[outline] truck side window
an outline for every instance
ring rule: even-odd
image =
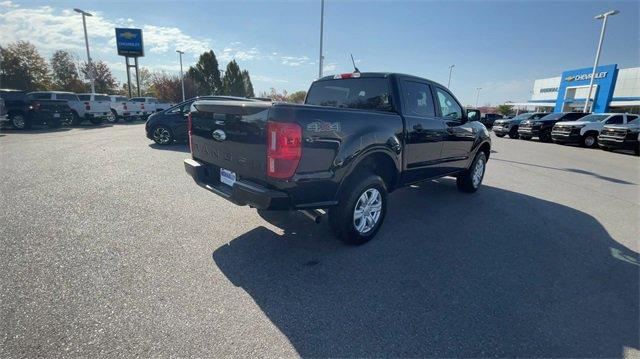
[[[404,114],[407,115],[431,117],[435,116],[435,110],[432,96],[428,85],[427,84],[411,81],[403,81],[403,86],[404,110]]]
[[[441,89],[436,87],[436,93],[441,112],[441,116],[450,118],[455,119],[462,119],[462,108],[458,105],[456,101],[450,94],[445,91]]]
[[[621,115],[616,115],[607,120],[606,124],[623,124],[623,116]]]

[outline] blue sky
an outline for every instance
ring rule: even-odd
[[[557,76],[564,70],[592,66],[601,23],[592,16],[610,9],[618,9],[622,13],[610,19],[600,64],[617,63],[621,68],[640,66],[640,3],[636,1],[543,2],[537,1],[453,1],[441,2],[419,1],[347,1],[325,0],[325,74],[352,71],[349,54],[353,54],[361,71],[397,71],[425,77],[446,84],[449,64],[455,64],[451,88],[464,104],[473,104],[475,87],[482,87],[480,103],[498,104],[507,100],[522,101],[529,98],[534,79]],[[79,7],[96,15],[88,20],[92,57],[106,61],[120,80],[125,81],[124,59],[116,55],[113,27],[142,27],[144,32],[146,56],[139,63],[153,70],[178,72],[177,47],[187,51],[184,61],[185,68],[193,64],[202,51],[212,48],[223,66],[233,58],[250,73],[257,91],[270,89],[305,90],[318,74],[319,13],[320,1],[268,1],[256,2],[232,1],[222,2],[200,1],[32,1],[0,0],[0,45],[17,40],[33,41],[46,57],[59,48],[73,50],[81,61],[85,59],[81,20],[71,9]]]

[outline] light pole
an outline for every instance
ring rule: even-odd
[[[92,17],[92,14],[77,8],[74,8],[74,11],[82,14],[83,25],[84,31],[85,42],[87,54],[88,67],[88,71],[91,83],[91,92],[95,94],[95,77],[94,70],[90,55],[88,39],[86,23],[86,16]]]
[[[448,83],[447,88],[451,89],[450,88],[451,78],[452,74],[452,70],[455,66],[455,64],[453,64],[449,66],[449,72]]]
[[[603,20],[601,32],[599,41],[597,49],[595,61],[591,76],[588,95],[585,102],[583,113],[587,113],[589,110],[589,103],[590,101],[594,83],[596,70],[598,65],[603,41],[608,17],[618,14],[620,12],[617,10],[612,10],[598,15],[593,18],[597,19],[601,19]]]
[[[184,103],[185,99],[184,78],[183,73],[182,60],[182,56],[184,53],[183,51],[177,50],[176,51],[178,54],[179,52],[180,64],[180,72],[182,91],[182,100]]]
[[[319,58],[319,77],[320,79],[323,75],[323,33],[324,11],[324,0],[321,0],[321,11],[320,32],[320,37]]]
[[[480,90],[482,89],[481,87],[477,87],[476,90],[477,91],[476,94],[476,100],[475,107],[477,108],[478,106]]]

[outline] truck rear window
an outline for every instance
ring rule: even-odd
[[[110,101],[110,100],[109,96],[101,95],[95,95],[94,98],[96,101]]]
[[[313,105],[334,107],[372,110],[381,111],[394,111],[391,105],[389,88],[387,79],[383,78],[353,78],[351,79],[340,79],[320,81],[313,83],[307,95],[306,104]]]

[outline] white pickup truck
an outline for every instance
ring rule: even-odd
[[[585,147],[595,147],[600,133],[605,125],[623,125],[639,117],[638,116],[624,113],[593,113],[574,121],[562,121],[555,124],[552,130],[551,136],[554,143],[578,143]]]
[[[85,114],[85,117],[98,117],[108,121],[108,122],[112,122],[112,114],[111,109],[110,100],[109,96],[105,94],[87,93],[78,94],[78,98],[83,102],[88,113]]]
[[[163,102],[154,97],[137,97],[129,99],[131,100],[129,101],[141,103],[142,116],[145,118],[154,113],[165,110],[172,106],[171,103]]]
[[[113,115],[113,119],[109,121],[115,124],[119,119],[123,119],[125,122],[129,122],[141,117],[143,112],[141,108],[143,103],[139,102],[135,102],[128,99],[127,97],[119,95],[109,95],[110,100],[111,104],[111,111]]]
[[[77,125],[81,123],[82,121],[87,120],[94,124],[101,124],[111,113],[108,102],[106,106],[94,104],[90,101],[81,100],[77,94],[71,92],[53,91],[39,91],[28,94],[35,99],[48,100],[66,100],[72,111],[72,117],[68,124]]]

